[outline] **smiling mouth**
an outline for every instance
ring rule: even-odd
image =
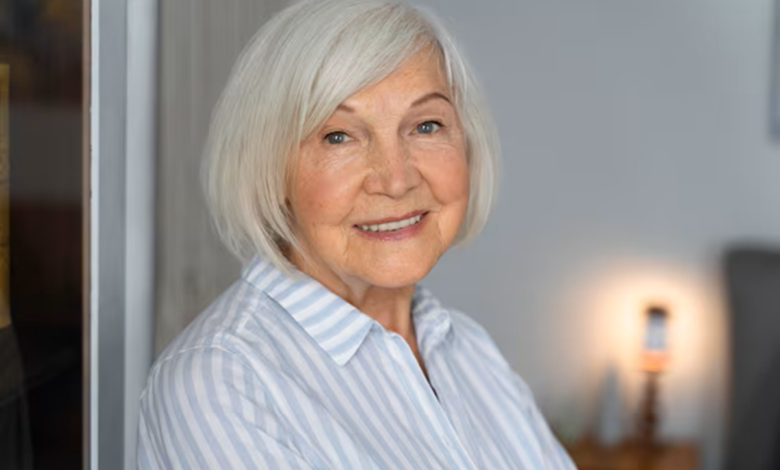
[[[400,230],[404,228],[418,224],[427,213],[421,213],[411,217],[396,221],[367,225],[354,225],[360,230],[367,232],[391,232]]]

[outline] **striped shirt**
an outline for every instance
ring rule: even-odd
[[[401,336],[388,330],[306,275],[289,277],[262,258],[257,258],[245,268],[242,277],[204,312],[156,359],[141,399],[138,463],[140,469],[521,469],[530,470],[575,468],[545,423],[526,384],[513,372],[485,331],[469,317],[445,307],[427,290],[417,286],[411,307],[418,348],[428,374],[427,380],[409,346]]]

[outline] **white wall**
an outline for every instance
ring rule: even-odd
[[[616,364],[634,399],[639,377],[635,371],[640,328],[637,316],[644,301],[666,300],[673,307],[672,364],[663,384],[664,436],[702,440],[706,468],[716,468],[725,433],[726,319],[719,283],[719,255],[727,243],[748,238],[780,242],[780,147],[770,141],[768,127],[773,6],[771,0],[664,0],[648,2],[617,0],[496,0],[484,3],[465,0],[421,0],[447,20],[480,77],[494,111],[503,146],[503,179],[498,206],[484,234],[472,245],[448,254],[427,281],[442,297],[471,314],[491,332],[506,356],[532,387],[550,420],[563,421],[584,413],[609,362]]]

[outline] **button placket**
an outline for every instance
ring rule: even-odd
[[[458,443],[470,459],[475,468],[479,468],[475,463],[475,459],[479,459],[480,454],[470,421],[464,406],[453,381],[446,377],[453,374],[443,357],[430,354],[427,358],[433,366],[429,370],[429,378],[438,391],[442,410],[453,429],[455,437]],[[447,410],[452,411],[447,414]]]
[[[430,419],[439,423],[443,433],[440,437],[445,447],[456,455],[467,464],[469,469],[477,469],[469,453],[461,442],[455,429],[440,401],[441,397],[437,397],[432,384],[428,382],[407,342],[398,334],[394,332],[386,332],[386,339],[393,344],[390,348],[392,358],[399,363],[400,367],[413,369],[415,378],[415,387],[422,387],[425,391],[421,393],[426,397],[425,411]],[[429,369],[429,377],[431,374],[431,369]]]

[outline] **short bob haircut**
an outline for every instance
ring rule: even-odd
[[[287,202],[287,186],[301,142],[324,123],[341,102],[358,91],[381,80],[421,49],[427,47],[437,51],[463,128],[469,173],[469,200],[465,217],[454,243],[461,243],[474,237],[484,227],[493,202],[497,185],[498,141],[492,121],[469,67],[457,50],[452,39],[434,17],[404,3],[379,0],[309,0],[295,4],[276,15],[259,30],[238,58],[214,112],[205,151],[203,173],[207,202],[219,234],[229,250],[244,262],[261,253],[285,272],[292,272],[292,267],[284,253],[300,246],[295,238]]]

